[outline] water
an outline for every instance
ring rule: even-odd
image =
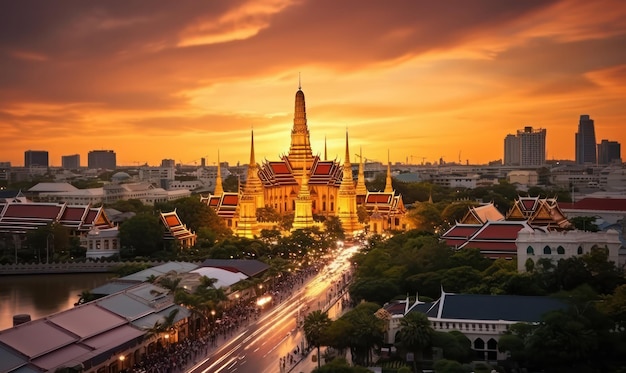
[[[30,314],[32,321],[57,312],[71,308],[79,299],[78,295],[85,290],[90,290],[105,283],[115,275],[108,273],[92,273],[88,274],[56,274],[34,275],[0,275],[0,331],[13,326],[13,316],[17,314]]]

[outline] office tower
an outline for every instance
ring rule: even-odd
[[[616,162],[621,162],[621,146],[619,142],[615,141],[611,141],[603,139],[597,147],[598,160],[598,164],[608,164]]]
[[[68,170],[72,170],[79,169],[80,167],[80,156],[79,154],[76,154],[72,155],[62,156],[62,168]]]
[[[519,140],[516,136],[512,134],[508,134],[504,140],[504,165],[510,166],[513,165],[520,165],[520,144]]]
[[[48,151],[28,150],[24,152],[24,167],[49,167],[48,156]]]
[[[93,169],[103,169],[116,170],[116,153],[112,150],[93,150],[88,153],[88,168]]]
[[[594,122],[589,115],[581,115],[579,120],[578,131],[575,135],[575,145],[576,157],[575,159],[577,164],[582,164],[589,163],[596,164],[597,159],[596,156],[596,144]]]
[[[505,165],[536,166],[541,166],[545,164],[546,144],[546,129],[533,129],[533,127],[527,126],[522,130],[518,130],[515,136],[510,134],[506,136],[504,141],[505,145]]]

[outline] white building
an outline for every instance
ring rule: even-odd
[[[81,245],[87,248],[86,255],[86,259],[95,259],[103,257],[108,257],[119,254],[119,231],[117,226],[106,229],[102,229],[92,228],[82,240]]]
[[[555,263],[559,260],[582,255],[590,252],[595,247],[608,248],[609,251],[608,260],[620,266],[619,250],[621,246],[618,232],[614,230],[610,230],[605,232],[591,232],[575,230],[573,231],[550,231],[548,232],[538,229],[526,228],[520,230],[516,239],[517,253],[517,263],[518,271],[523,272],[526,270],[526,263],[529,258],[535,263],[540,259],[545,258],[549,259]]]
[[[461,187],[459,188],[467,188],[472,189],[476,188],[478,180],[480,179],[480,175],[475,174],[469,175],[440,174],[436,174],[431,176],[431,183],[439,185],[446,187],[453,188]]]
[[[412,303],[408,299],[387,304],[375,314],[380,318],[387,320],[387,330],[384,336],[384,342],[391,344],[396,343],[396,336],[401,327],[400,321],[410,312],[420,312],[427,316],[434,330],[442,332],[459,331],[469,339],[478,359],[493,362],[507,359],[507,353],[498,351],[499,338],[508,330],[511,325],[518,323],[537,323],[541,321],[542,315],[549,311],[568,308],[566,304],[555,298],[536,296],[494,295],[470,294],[455,294],[442,291],[441,297],[437,300],[425,303],[417,300]]]

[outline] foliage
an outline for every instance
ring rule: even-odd
[[[36,251],[40,262],[44,261],[53,262],[56,254],[66,252],[69,250],[70,243],[69,230],[60,223],[54,223],[39,227],[34,230],[28,232],[26,236],[27,245],[32,249]]]
[[[148,213],[152,211],[152,207],[143,204],[142,200],[136,199],[130,199],[126,200],[119,200],[111,204],[107,204],[106,207],[115,209],[121,212],[133,212],[137,214],[144,213]]]
[[[225,192],[237,192],[239,191],[240,181],[238,176],[236,175],[232,174],[227,176],[227,177],[223,179],[222,187]]]
[[[308,344],[317,348],[318,364],[318,369],[320,366],[320,347],[324,340],[326,331],[329,327],[332,321],[330,319],[327,314],[319,310],[317,310],[308,314],[304,319],[303,330]]]
[[[356,366],[350,366],[346,360],[342,358],[336,358],[324,365],[313,370],[312,373],[368,373],[372,371],[364,367]]]
[[[128,248],[133,254],[143,256],[151,256],[163,248],[163,239],[164,229],[157,216],[145,214],[139,214],[122,223],[119,228],[120,234],[120,240],[122,247]]]
[[[113,268],[112,272],[113,272],[120,277],[124,277],[129,275],[146,269],[151,267],[152,265],[148,263],[124,263]]]
[[[417,353],[417,359],[421,359],[424,350],[431,346],[434,331],[428,318],[426,315],[420,312],[410,312],[403,317],[400,321],[400,328],[396,335],[396,342],[409,351]]]
[[[439,359],[441,360],[436,361],[434,365],[434,370],[438,373],[467,373],[467,370],[463,367],[461,363],[453,360],[443,359]]]
[[[575,229],[583,231],[595,232],[599,231],[599,227],[596,223],[595,225],[596,217],[592,216],[579,216],[573,217],[568,219],[570,223],[574,226]]]

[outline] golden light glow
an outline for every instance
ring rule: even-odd
[[[117,8],[117,2],[83,2],[62,18],[54,17],[53,2],[42,2],[36,12],[17,1],[14,19],[3,31],[12,36],[0,45],[3,81],[0,87],[0,160],[23,166],[25,150],[48,150],[51,166],[61,166],[61,155],[80,154],[83,166],[91,149],[113,149],[121,166],[159,165],[162,158],[171,158],[186,164],[215,163],[219,146],[222,161],[247,163],[250,128],[254,127],[256,159],[274,159],[288,151],[295,93],[301,72],[313,152],[323,154],[325,138],[329,157],[343,158],[345,128],[349,129],[351,146],[362,147],[365,158],[385,162],[389,148],[391,162],[415,163],[443,161],[479,164],[503,158],[503,137],[526,126],[547,129],[547,159],[574,159],[574,135],[580,114],[589,114],[595,121],[597,142],[606,139],[626,144],[626,47],[626,9],[621,0],[558,0],[551,2],[502,2],[451,11],[446,4],[423,0],[400,0],[396,6],[368,0],[359,3],[274,0],[231,2],[198,2],[187,7],[172,7],[168,1],[156,0],[142,6]]]

